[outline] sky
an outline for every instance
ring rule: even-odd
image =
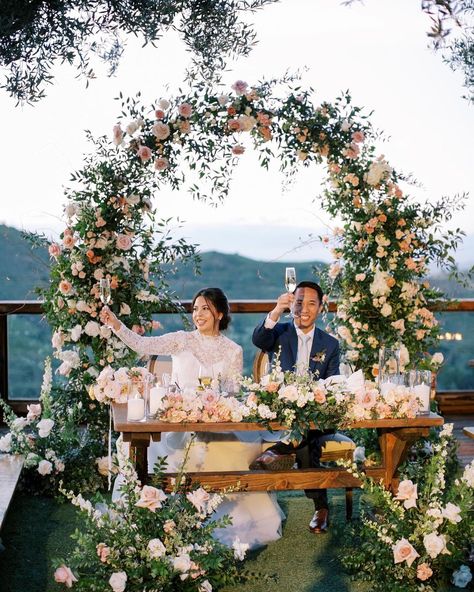
[[[355,104],[373,113],[370,121],[389,138],[379,149],[397,170],[412,174],[422,185],[411,192],[418,200],[436,201],[447,195],[465,192],[472,193],[463,212],[455,216],[452,224],[470,235],[456,257],[461,265],[474,260],[474,181],[472,152],[473,110],[463,98],[462,74],[452,72],[430,48],[426,33],[431,23],[414,0],[370,0],[347,7],[334,0],[284,0],[252,15],[259,42],[248,58],[242,58],[231,64],[223,79],[230,85],[239,78],[251,83],[303,69],[302,85],[315,88],[315,103],[333,99],[348,88]],[[54,84],[47,89],[47,97],[33,106],[15,106],[15,100],[0,92],[1,130],[0,160],[2,168],[0,222],[21,229],[35,230],[55,239],[61,231],[65,188],[73,171],[81,167],[83,154],[91,150],[83,130],[91,130],[94,135],[110,134],[120,111],[117,95],[133,96],[140,90],[145,103],[171,95],[182,83],[189,56],[176,34],[165,35],[156,48],[143,48],[138,40],[130,40],[116,76],[109,78],[99,68],[98,77],[86,88],[84,80],[76,79],[76,70],[66,66],[56,67]],[[254,156],[247,150],[234,176],[231,193],[225,203],[217,207],[194,201],[184,190],[172,196],[165,190],[155,197],[155,205],[162,217],[179,217],[182,225],[174,224],[176,236],[184,236],[201,245],[201,250],[221,250],[263,260],[299,261],[330,258],[325,250],[312,238],[337,225],[320,207],[317,198],[323,170],[315,166],[301,171],[292,187],[285,191],[276,164],[269,173],[260,169]]]

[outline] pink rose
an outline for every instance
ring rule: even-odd
[[[241,80],[237,80],[232,86],[231,88],[235,91],[237,95],[242,95],[246,93],[247,92],[248,84],[245,82]]]
[[[155,164],[154,165],[156,170],[158,171],[162,171],[168,168],[169,164],[168,158],[160,157],[155,160]]]
[[[237,144],[232,149],[232,153],[235,155],[240,155],[244,153],[245,152],[245,148],[241,145]]]
[[[394,563],[400,563],[406,561],[409,567],[413,562],[419,555],[413,546],[405,538],[401,538],[393,547]]]
[[[51,243],[49,246],[48,251],[50,256],[56,258],[60,255],[61,251],[61,249],[59,245],[55,243]]]
[[[357,143],[361,143],[365,140],[365,136],[363,132],[361,131],[357,131],[353,133],[352,136],[353,141]]]
[[[265,390],[268,392],[272,393],[277,392],[280,386],[280,383],[276,382],[270,382],[265,386]]]
[[[54,578],[56,582],[65,584],[67,587],[71,588],[74,582],[78,581],[72,572],[71,569],[63,564],[54,572]]]
[[[196,490],[188,493],[186,495],[187,498],[200,513],[206,511],[207,503],[209,501],[210,497],[209,493],[201,487]]]
[[[234,118],[230,118],[228,122],[228,126],[231,131],[241,131],[241,124],[239,120]]]
[[[67,280],[62,280],[59,284],[59,290],[62,294],[67,295],[71,293],[72,289],[72,284]]]
[[[149,509],[150,511],[155,512],[157,508],[162,508],[162,502],[166,500],[167,498],[166,494],[160,489],[150,486],[145,485],[142,490],[140,495],[140,499],[134,504],[138,507]]]
[[[140,145],[137,153],[142,162],[146,162],[152,158],[152,152],[150,148],[146,146]]]
[[[41,404],[30,404],[32,405],[27,405],[28,412],[27,417],[27,419],[35,419],[41,415],[42,409]]]
[[[171,130],[170,132],[170,127],[166,124],[165,123],[159,121],[159,122],[155,123],[152,128],[152,132],[158,140],[164,140],[170,136]]]
[[[118,124],[113,127],[113,141],[115,145],[119,145],[122,143],[123,139],[123,132],[120,126]]]
[[[138,325],[134,324],[136,325],[133,325],[131,330],[137,334],[140,335],[144,335],[145,331],[145,330],[142,326]]]
[[[123,234],[118,234],[116,240],[116,247],[121,250],[127,251],[130,250],[130,249],[132,245],[132,241],[129,235]]]
[[[155,112],[155,117],[159,120],[164,118],[165,114],[163,110],[159,109],[158,108]]]
[[[322,404],[324,404],[326,401],[326,395],[323,390],[319,389],[313,389],[314,399],[317,403]]]
[[[416,572],[418,580],[424,581],[430,578],[433,574],[433,572],[429,565],[425,563],[422,563],[417,566],[417,572]]]
[[[178,107],[178,111],[181,116],[185,118],[189,118],[191,115],[193,110],[191,104],[187,103],[183,103]]]

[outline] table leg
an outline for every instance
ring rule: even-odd
[[[400,465],[404,461],[411,446],[415,442],[420,438],[428,435],[429,431],[429,427],[414,427],[412,428],[384,428],[378,430],[384,470],[384,484],[387,489],[395,490],[398,486],[397,472]]]
[[[147,454],[150,441],[150,433],[124,433],[123,436],[124,441],[130,442],[130,451],[129,455],[132,463],[136,469],[138,477],[142,485],[146,484],[148,477],[148,465]]]

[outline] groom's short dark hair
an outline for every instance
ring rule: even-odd
[[[317,283],[310,281],[303,281],[299,283],[298,283],[296,287],[295,291],[299,288],[310,288],[316,291],[318,295],[320,303],[321,305],[323,301],[323,296],[324,296],[322,288]]]

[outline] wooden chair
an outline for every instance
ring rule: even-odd
[[[147,367],[148,371],[155,375],[160,381],[163,374],[167,374],[171,375],[172,371],[172,361],[171,356],[159,355],[151,355],[148,360]]]
[[[350,438],[339,432],[334,434],[329,434],[321,438],[322,444],[322,453],[320,459],[321,463],[333,462],[339,459],[352,460],[356,444]],[[262,350],[258,350],[255,356],[253,364],[253,377],[255,382],[259,382],[266,371],[268,367],[269,361],[268,354]],[[345,488],[346,506],[346,519],[350,520],[352,516],[353,502],[353,488]]]

